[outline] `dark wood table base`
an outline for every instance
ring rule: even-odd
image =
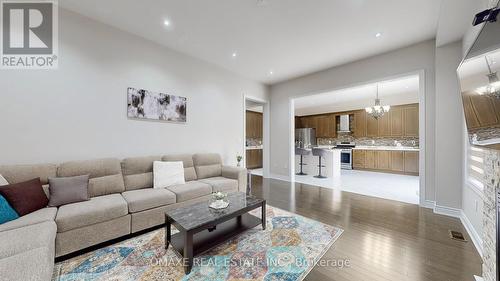
[[[201,254],[214,247],[245,231],[262,224],[262,229],[266,230],[266,202],[264,200],[262,204],[252,209],[262,208],[261,218],[251,215],[246,211],[240,214],[236,213],[232,216],[213,222],[200,229],[196,229],[188,231],[181,231],[173,235],[171,233],[171,225],[176,223],[166,216],[165,247],[167,250],[170,245],[185,259],[185,273],[189,275],[194,263],[194,257]]]

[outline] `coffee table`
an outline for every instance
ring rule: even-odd
[[[226,209],[218,210],[210,209],[208,201],[202,202],[172,210],[166,211],[165,216],[166,225],[165,234],[165,247],[167,250],[170,245],[184,258],[185,273],[189,274],[193,265],[194,257],[200,254],[238,234],[262,224],[264,231],[266,227],[266,201],[243,193],[233,193],[228,195],[229,205]],[[247,212],[258,208],[262,206],[261,219]],[[173,225],[180,231],[178,233],[171,235],[171,225]]]

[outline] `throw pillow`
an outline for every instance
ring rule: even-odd
[[[0,174],[0,186],[8,185],[9,184],[7,180]]]
[[[183,184],[185,183],[183,161],[168,162],[158,161],[153,161],[153,168],[154,188],[164,188],[175,185]]]
[[[9,204],[6,199],[2,196],[0,194],[0,224],[19,218],[19,216],[15,211]]]
[[[49,192],[50,196],[48,205],[51,207],[58,207],[62,205],[79,202],[85,201],[89,200],[88,189],[89,175],[84,175],[82,176],[67,177],[55,178],[49,178]]]
[[[36,178],[28,181],[9,185],[0,187],[0,195],[3,196],[17,213],[20,217],[30,213],[43,208],[47,206],[48,202],[48,199],[45,193],[44,193],[40,178]]]

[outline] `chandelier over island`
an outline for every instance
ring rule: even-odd
[[[381,117],[390,110],[390,106],[388,105],[386,105],[382,106],[380,102],[379,96],[379,92],[378,83],[376,86],[376,97],[374,106],[370,107],[366,107],[365,109],[368,115],[376,119],[380,118]]]

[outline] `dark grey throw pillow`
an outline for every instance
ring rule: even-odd
[[[50,196],[48,205],[51,207],[58,207],[62,205],[79,202],[85,201],[89,200],[88,189],[89,175],[82,175],[84,176],[67,177],[53,178],[49,178],[49,192]]]

